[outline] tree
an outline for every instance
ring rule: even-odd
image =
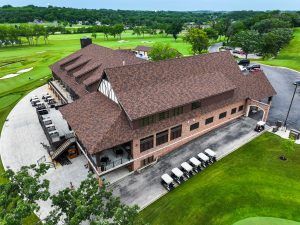
[[[91,38],[92,36],[95,40],[97,36],[97,33],[93,32],[95,33],[92,33]]]
[[[274,29],[281,28],[290,28],[291,26],[292,25],[288,22],[281,20],[277,18],[268,18],[270,19],[265,19],[258,22],[254,24],[254,26],[252,28],[262,34],[262,33],[266,33],[269,32]]]
[[[150,59],[154,61],[169,59],[176,58],[181,56],[181,52],[180,54],[176,49],[171,48],[169,44],[157,43],[151,48],[151,49],[148,55],[149,55]]]
[[[236,21],[238,22],[231,23],[231,24],[228,28],[225,34],[226,38],[227,36],[227,40],[226,42],[228,43],[230,41],[231,37],[240,32],[241,31],[246,29],[244,23],[240,21]]]
[[[39,199],[44,201],[48,199],[50,195],[49,191],[49,181],[41,179],[42,175],[46,173],[49,168],[50,167],[42,163],[40,166],[33,165],[29,166],[24,166],[17,172],[15,172],[10,169],[4,172],[4,176],[8,181],[0,185],[0,224],[13,225],[18,224],[22,224],[23,220],[34,212],[39,210],[39,207],[36,203]]]
[[[246,59],[248,58],[248,54],[252,52],[257,52],[259,48],[260,44],[260,36],[258,32],[253,30],[250,30],[246,31],[242,31],[232,37],[231,44],[232,46],[237,47],[241,47],[245,53]]]
[[[114,32],[115,30],[116,35],[119,35],[120,40],[121,38],[122,31],[123,33],[125,29],[123,24],[117,24],[113,26]]]
[[[46,219],[44,224],[49,225],[56,225],[59,221],[69,225],[78,225],[84,221],[88,221],[92,224],[97,225],[133,225],[137,220],[138,210],[137,206],[132,207],[122,204],[119,199],[113,196],[111,192],[107,189],[107,185],[105,184],[100,188],[98,182],[90,173],[87,178],[83,181],[77,189],[73,189],[67,188],[59,192],[51,197],[54,208]]]
[[[262,35],[260,47],[260,51],[263,55],[265,57],[269,55],[273,56],[275,57],[284,46],[285,46],[292,40],[293,36],[293,32],[291,29],[283,28],[279,28],[281,29],[276,29]]]
[[[166,34],[172,34],[172,35],[175,40],[176,41],[178,37],[178,34],[182,31],[183,27],[182,23],[178,22],[175,22],[173,23],[168,26],[167,27],[165,31]]]
[[[202,29],[196,28],[190,28],[184,37],[184,40],[192,45],[192,50],[194,54],[201,54],[205,49],[206,51],[209,45],[209,40],[207,35]]]
[[[217,30],[216,30],[212,28],[205,28],[204,30],[206,33],[209,39],[217,40],[219,35]]]

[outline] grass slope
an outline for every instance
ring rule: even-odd
[[[265,133],[215,164],[201,173],[195,176],[142,211],[140,215],[144,220],[152,225],[185,225],[183,224],[194,225],[202,224],[209,225],[231,225],[235,222],[250,217],[275,217],[293,220],[300,221],[299,206],[300,208],[300,173],[295,171],[300,171],[300,146],[296,145],[296,151],[288,155],[289,160],[284,162],[277,159],[283,152],[281,145],[282,138],[270,133]]]
[[[300,28],[295,28],[294,33],[294,38],[287,47],[283,48],[280,52],[278,56],[274,59],[264,60],[259,62],[269,65],[276,66],[281,66],[290,68],[295,70],[300,71]]]

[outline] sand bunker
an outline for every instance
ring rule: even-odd
[[[21,70],[14,74],[8,74],[0,78],[1,79],[6,79],[10,78],[15,77],[24,73],[31,71],[33,68],[32,66],[31,68],[29,68]]]
[[[124,40],[120,40],[117,42],[122,43],[128,42],[130,41]]]

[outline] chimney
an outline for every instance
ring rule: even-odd
[[[92,39],[87,37],[82,38],[80,40],[81,48],[83,48],[91,44],[92,44]]]

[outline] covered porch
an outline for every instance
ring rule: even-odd
[[[130,171],[131,169],[131,165],[130,165],[133,160],[132,155],[132,141],[116,146],[115,146],[109,149],[107,149],[96,154],[92,157],[96,163],[98,170],[101,174],[104,174],[121,167],[127,166]]]

